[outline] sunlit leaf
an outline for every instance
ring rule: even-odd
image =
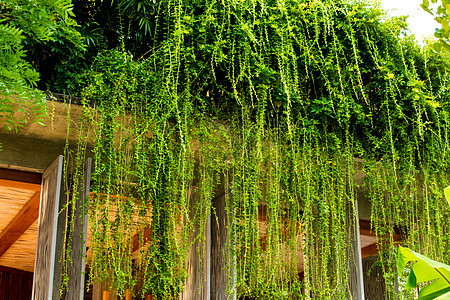
[[[449,186],[445,188],[444,191],[445,196],[450,206],[450,186]]]
[[[413,262],[412,267],[407,282],[406,287],[411,288],[416,288],[419,283],[430,282],[427,286],[421,289],[419,293],[419,299],[433,299],[429,298],[431,294],[433,298],[444,294],[450,291],[450,266],[430,259],[418,253],[406,248],[399,246],[397,264],[399,272],[403,270],[408,262]]]

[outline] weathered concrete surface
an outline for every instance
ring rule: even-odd
[[[47,101],[48,115],[43,121],[43,125],[36,123],[28,123],[18,128],[17,132],[7,130],[2,122],[0,122],[0,143],[3,149],[0,153],[0,166],[7,168],[39,172],[43,172],[53,161],[58,155],[63,154],[66,141],[73,147],[79,141],[79,126],[83,113],[83,108],[78,105],[71,105],[59,102]],[[88,143],[87,146],[92,148],[92,143]]]
[[[32,123],[21,124],[17,132],[13,132],[6,129],[3,122],[0,122],[0,134],[12,134],[30,138],[46,140],[56,142],[63,142],[68,137],[69,142],[76,143],[79,137],[78,133],[79,125],[83,115],[83,107],[79,105],[68,104],[54,101],[47,101],[47,106],[48,116],[41,122],[43,125],[36,122]],[[90,113],[94,112],[93,108],[88,108]],[[68,129],[70,134],[68,135]]]
[[[57,156],[64,153],[65,141],[56,140],[58,141],[45,140],[12,134],[0,134],[0,141],[3,149],[0,153],[0,167],[37,172],[42,173],[54,160]],[[74,146],[69,147],[73,148]]]
[[[26,124],[15,133],[7,130],[0,121],[0,143],[3,144],[3,150],[0,154],[0,167],[4,167],[22,169],[42,172],[54,160],[57,155],[62,154],[67,139],[69,143],[75,145],[79,139],[79,127],[84,113],[87,113],[96,118],[96,111],[92,108],[87,108],[83,111],[83,107],[77,104],[68,104],[56,101],[47,101],[47,108],[50,115],[43,121],[44,126],[37,123]],[[356,172],[353,177],[356,183],[359,187],[356,190],[359,209],[359,218],[363,220],[370,220],[370,202],[366,195],[363,179],[366,175],[362,170],[363,159],[354,158]],[[200,147],[197,141],[193,141],[191,146],[194,153]],[[93,147],[93,137],[89,135],[88,147]],[[120,120],[125,124],[130,120]]]

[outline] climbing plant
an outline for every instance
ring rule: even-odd
[[[406,27],[403,19],[389,19],[377,6],[353,1],[314,0],[226,1],[162,1],[132,3],[146,13],[140,15],[152,40],[151,47],[141,58],[132,57],[124,42],[119,48],[99,53],[91,66],[83,94],[85,126],[81,126],[81,142],[86,143],[90,135],[94,136],[94,166],[90,220],[92,234],[90,250],[92,280],[105,280],[122,295],[128,287],[141,294],[150,293],[158,299],[179,297],[187,279],[188,255],[195,245],[204,245],[205,227],[221,178],[226,178],[231,196],[226,197],[228,239],[226,255],[232,292],[238,296],[262,299],[346,299],[350,292],[351,231],[357,218],[356,195],[355,171],[364,171],[367,194],[372,206],[371,223],[376,234],[389,298],[395,298],[395,226],[402,228],[405,238],[402,242],[432,258],[439,256],[445,263],[449,258],[448,211],[441,192],[448,177],[448,60],[446,56],[418,46],[410,37],[401,37]],[[355,163],[355,157],[363,160],[362,166]]]

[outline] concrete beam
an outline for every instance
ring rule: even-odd
[[[83,116],[83,107],[79,105],[70,104],[54,101],[47,101],[46,105],[47,107],[48,116],[43,119],[40,123],[33,123],[17,124],[20,125],[15,133],[6,129],[4,125],[4,121],[0,123],[0,134],[14,134],[18,136],[55,142],[66,142],[67,135],[70,143],[76,143],[78,140],[78,128]],[[17,104],[17,108],[19,108],[19,104]]]
[[[64,153],[65,141],[39,139],[27,136],[11,134],[0,134],[0,140],[3,149],[0,156],[0,168],[6,169],[25,170],[32,172],[42,173],[54,160],[55,158]],[[75,149],[75,145],[70,145],[69,149]],[[93,156],[88,149],[88,156]]]

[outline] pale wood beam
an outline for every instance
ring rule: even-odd
[[[363,259],[370,256],[374,255],[378,253],[378,248],[377,243],[374,243],[374,244],[367,246],[361,249],[361,255],[362,259]]]
[[[25,205],[13,219],[0,234],[0,258],[20,237],[37,219],[39,215],[40,196],[40,192],[36,191],[29,201]]]
[[[0,186],[13,188],[20,189],[29,190],[33,191],[40,192],[41,188],[41,184],[37,184],[24,182],[14,181],[10,180],[0,179]]]

